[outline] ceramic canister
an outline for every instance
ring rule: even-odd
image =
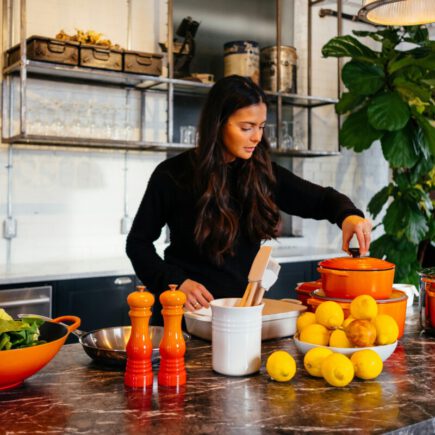
[[[260,55],[258,42],[252,41],[231,41],[224,44],[224,76],[229,76],[234,74],[251,78],[255,83],[259,84],[260,72]]]
[[[238,298],[227,298],[223,299],[218,299],[211,302],[212,318],[212,364],[213,370],[224,375],[237,376],[242,376],[251,374],[259,371],[261,364],[261,345],[262,311],[265,304],[249,307],[239,307],[235,306],[239,300]]]
[[[296,49],[294,47],[281,45],[280,48],[280,81],[279,92],[296,93],[297,91],[296,75],[297,59]],[[277,79],[277,57],[278,57],[276,46],[262,48],[260,54],[261,78],[261,84],[264,90],[275,92],[278,90]]]

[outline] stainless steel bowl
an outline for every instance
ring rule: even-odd
[[[77,336],[85,351],[95,361],[110,365],[124,365],[127,359],[126,348],[131,332],[131,326],[114,327],[104,328],[88,332],[77,330],[72,333]],[[149,326],[153,349],[152,354],[152,363],[156,362],[159,358],[159,346],[163,336],[163,327],[159,326]],[[190,340],[190,335],[183,332],[183,336],[186,342]]]

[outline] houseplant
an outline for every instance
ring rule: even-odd
[[[418,26],[401,28],[387,28],[374,31],[354,31],[353,35],[339,36],[332,39],[321,49],[324,57],[345,57],[350,59],[342,68],[342,79],[347,89],[341,96],[335,107],[338,114],[347,115],[340,129],[339,140],[343,147],[359,152],[369,148],[376,140],[380,140],[384,157],[388,162],[392,173],[391,182],[374,195],[368,205],[368,210],[375,219],[383,208],[387,207],[382,223],[385,233],[371,244],[371,255],[388,260],[396,264],[396,282],[416,283],[425,247],[435,240],[434,202],[429,195],[435,190],[435,108],[434,101],[435,79],[435,41],[430,41],[427,28]],[[358,38],[370,38],[378,43],[379,49],[373,49],[362,43]]]

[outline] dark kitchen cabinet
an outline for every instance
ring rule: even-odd
[[[295,289],[298,282],[317,280],[320,276],[317,270],[318,261],[306,261],[308,262],[286,263],[281,263],[281,268],[277,282],[274,284],[266,295],[266,297],[275,299],[288,298],[295,298],[297,297]]]
[[[130,320],[128,314],[129,308],[127,302],[127,298],[128,294],[134,291],[136,282],[134,275],[127,275],[123,276],[117,276],[67,280],[57,281],[54,287],[53,310],[53,317],[64,315],[74,315],[80,317],[82,321],[80,329],[85,331],[89,331],[106,327],[115,326],[130,325]]]

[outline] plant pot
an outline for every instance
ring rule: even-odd
[[[367,257],[357,258],[344,257],[325,260],[319,263],[318,271],[321,275],[322,283],[322,288],[326,296],[337,298],[352,299],[360,295],[366,294],[371,296],[376,299],[385,299],[390,297],[392,293],[394,279],[395,265],[386,261],[374,258]]]

